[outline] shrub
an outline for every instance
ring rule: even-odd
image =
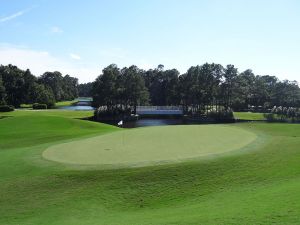
[[[275,117],[274,113],[265,113],[264,116],[266,120],[270,122],[277,121],[277,119]]]
[[[218,111],[214,109],[215,110],[211,110],[208,114],[209,117],[219,122],[233,122],[235,121],[233,111],[230,109],[226,109],[218,110]]]
[[[32,106],[33,109],[47,109],[47,105],[46,104],[34,103]]]
[[[14,111],[15,108],[13,106],[7,105],[0,105],[0,112],[9,112]]]
[[[94,115],[95,119],[100,121],[103,120],[117,120],[126,119],[131,117],[131,110],[130,108],[126,109],[122,109],[121,107],[117,107],[109,109],[107,107],[103,106],[100,107],[94,111]]]

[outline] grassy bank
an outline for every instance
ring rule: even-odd
[[[239,120],[256,121],[264,121],[267,119],[265,118],[263,113],[244,112],[234,112],[234,115],[235,119]]]
[[[57,108],[67,106],[71,106],[79,101],[76,99],[73,100],[68,101],[64,101],[56,102],[55,104],[55,108]],[[32,104],[21,104],[20,108],[25,109],[32,109]]]

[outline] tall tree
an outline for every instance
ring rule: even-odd
[[[4,105],[6,103],[5,100],[5,94],[6,96],[5,92],[5,88],[3,84],[2,77],[0,74],[0,105]]]
[[[251,103],[251,100],[253,96],[253,92],[255,87],[255,76],[252,70],[248,69],[241,73],[237,76],[233,85],[232,108],[236,110],[244,110],[248,109]]]
[[[78,97],[78,79],[70,76],[69,75],[65,75],[63,78],[63,86],[64,96],[64,100],[72,100]]]
[[[227,108],[232,106],[232,102],[234,83],[236,78],[238,74],[238,72],[237,68],[234,67],[234,65],[227,65],[225,69],[225,71],[224,76],[225,80],[223,84],[224,102],[224,106]]]
[[[46,104],[48,108],[51,108],[55,106],[55,98],[51,88],[48,87],[42,84],[34,83],[33,85],[30,93],[30,97],[33,103],[37,103]]]
[[[176,69],[168,70],[164,71],[164,66],[160,64],[157,68],[153,70],[151,69],[145,72],[144,72],[143,76],[145,81],[145,85],[149,91],[150,99],[150,103],[153,105],[178,105],[180,101],[180,96],[178,92],[179,84],[179,73]]]
[[[9,66],[1,66],[0,69],[0,74],[2,75],[3,85],[5,86],[6,94],[6,102],[7,104],[15,106],[15,107],[19,107],[20,105],[21,104],[26,102],[26,93],[24,93],[24,87],[25,83],[24,76],[24,71],[21,70],[15,66],[11,65],[7,65]]]
[[[126,69],[126,67],[121,70],[122,78],[123,82],[122,93],[123,99],[123,103],[126,98],[126,104],[128,104],[133,107],[134,111],[135,114],[137,105],[147,103],[149,95],[148,94],[148,90],[146,89],[144,80],[142,75],[143,71],[138,68],[138,67],[134,65],[132,66]]]
[[[60,101],[64,100],[63,80],[63,77],[61,73],[57,71],[53,72],[46,72],[41,76],[39,78],[39,83],[41,83],[45,85],[46,86],[51,88],[54,94],[55,98],[56,101]]]
[[[117,80],[119,79],[120,75],[120,69],[114,64],[112,64],[107,67],[103,69],[103,71],[101,75],[97,77],[96,81],[93,84],[93,106],[97,107],[100,106],[106,106],[109,110],[115,106],[117,104],[118,100],[118,84]]]
[[[92,82],[88,82],[90,83],[86,83],[80,84],[78,86],[78,96],[81,97],[90,97],[92,96],[92,92],[93,84]]]

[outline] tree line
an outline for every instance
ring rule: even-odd
[[[11,105],[15,107],[20,107],[21,104],[30,104],[37,103],[46,104],[49,108],[54,107],[56,101],[72,100],[78,96],[78,79],[74,77],[67,75],[63,76],[60,72],[46,72],[42,75],[38,77],[34,76],[29,70],[22,70],[15,66],[11,65],[3,66],[5,65],[0,65],[0,105]]]
[[[119,111],[131,109],[134,112],[137,105],[182,105],[186,113],[195,114],[207,114],[213,111],[221,112],[231,109],[238,111],[244,111],[249,110],[266,112],[275,106],[290,107],[300,107],[300,90],[297,81],[279,80],[276,76],[266,75],[255,75],[250,69],[239,73],[237,68],[233,65],[228,65],[225,67],[219,64],[211,63],[204,63],[206,64],[190,67],[185,74],[180,74],[177,69],[165,70],[163,65],[159,65],[156,69],[143,70],[135,66],[120,68],[116,65],[112,64],[105,68],[100,76],[92,83],[87,84],[91,87],[91,94],[94,100],[92,104],[96,107],[100,106],[107,111],[111,111],[115,110]]]
[[[241,72],[233,65],[224,66],[213,63],[206,63],[204,64],[190,67],[186,73],[180,74],[178,70],[174,69],[165,70],[163,65],[159,65],[157,68],[146,70],[141,69],[135,66],[120,68],[116,65],[112,64],[103,69],[102,74],[98,76],[94,82],[83,84],[78,84],[78,79],[67,75],[63,76],[60,72],[46,72],[37,78],[28,70],[22,70],[12,65],[0,66],[0,105],[6,104],[18,107],[22,104],[43,103],[52,108],[56,101],[71,100],[79,96],[84,97],[93,97],[93,107],[101,107],[107,111],[123,111],[134,112],[137,105],[177,105],[181,105],[188,114],[206,114],[213,111],[222,111],[230,109],[237,111],[253,110],[266,112],[275,106],[300,108],[300,90],[297,81],[279,80],[276,76],[266,75],[255,75],[251,69]]]

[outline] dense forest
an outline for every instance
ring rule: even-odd
[[[46,104],[48,108],[52,108],[57,101],[72,100],[78,96],[78,79],[67,75],[63,76],[60,72],[46,72],[42,75],[38,77],[34,76],[28,69],[26,71],[22,70],[15,66],[11,65],[4,66],[2,64],[0,67],[0,105],[11,105],[15,107],[20,107],[21,104],[30,104],[37,103]]]
[[[266,112],[271,111],[275,106],[300,108],[300,90],[297,81],[279,80],[276,76],[266,75],[256,75],[250,70],[240,72],[232,65],[223,66],[219,64],[206,64],[190,67],[185,74],[181,74],[175,69],[165,70],[163,64],[154,69],[143,70],[135,66],[120,68],[114,64],[107,66],[93,83],[78,84],[78,79],[67,75],[63,76],[60,72],[46,72],[37,78],[28,70],[22,70],[12,65],[0,66],[0,105],[12,105],[19,108],[21,104],[43,103],[52,108],[57,101],[71,100],[79,96],[84,97],[93,97],[93,106],[108,111],[134,113],[137,105],[182,106],[186,113],[195,114],[204,114],[209,112],[230,110],[241,111],[257,111]]]
[[[110,65],[104,69],[102,73],[93,84],[92,95],[94,100],[93,105],[111,113],[120,112],[134,112],[137,105],[181,105],[187,114],[202,115],[217,112],[226,112],[232,109],[238,111],[252,111],[269,112],[274,106],[291,107],[300,107],[300,90],[297,82],[288,80],[280,81],[276,76],[264,75],[255,75],[250,69],[239,73],[237,68],[232,65],[223,66],[219,64],[213,64],[206,63],[199,66],[193,66],[188,69],[186,73],[181,74],[175,69],[165,70],[163,65],[160,65],[156,68],[145,71],[135,66],[127,67],[120,69],[114,64]]]
[[[87,82],[89,83],[83,83],[78,85],[78,95],[81,97],[90,97],[92,96],[92,92],[93,84],[92,82]]]

